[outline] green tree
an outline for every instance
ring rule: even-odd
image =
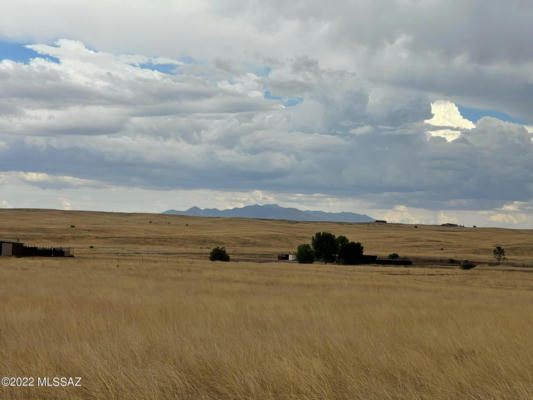
[[[315,254],[313,250],[309,244],[303,244],[298,246],[296,256],[297,261],[300,263],[310,264],[314,262],[315,260]]]
[[[362,258],[363,252],[363,246],[358,242],[356,243],[352,241],[346,244],[339,249],[339,255],[338,253],[339,262],[343,264],[351,265],[358,264]]]
[[[505,251],[502,247],[498,246],[493,249],[493,254],[499,265],[501,263],[502,259],[505,259]]]
[[[345,236],[341,235],[337,237],[336,236],[337,247],[340,251],[340,248],[348,244],[349,243],[349,239]]]
[[[312,239],[312,247],[315,253],[316,258],[325,262],[335,262],[338,251],[338,247],[337,242],[335,237],[332,233],[326,232],[317,232]]]
[[[227,253],[225,247],[216,247],[211,250],[210,257],[209,257],[211,261],[222,261],[226,262],[230,261],[230,257]]]
[[[398,257],[400,256],[396,253],[393,253],[389,254],[388,258],[392,260],[400,258]]]

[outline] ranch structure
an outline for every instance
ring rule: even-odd
[[[4,241],[0,241],[0,256],[29,257],[74,257],[70,248],[44,248],[32,246],[27,246],[22,243],[18,242]]]

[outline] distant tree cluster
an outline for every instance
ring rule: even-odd
[[[311,238],[311,245],[305,244],[298,246],[296,258],[299,263],[313,263],[316,259],[328,263],[334,263],[352,265],[358,263],[363,255],[363,246],[358,242],[349,241],[347,237],[342,235],[337,237],[333,234],[329,232],[318,232]]]

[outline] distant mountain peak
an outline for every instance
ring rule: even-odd
[[[213,209],[204,209],[194,206],[185,211],[169,210],[164,212],[163,214],[183,215],[209,217],[231,217],[286,220],[325,222],[349,222],[353,223],[370,222],[374,222],[373,218],[366,215],[348,212],[332,213],[320,211],[305,211],[294,208],[288,208],[282,207],[276,204],[270,204],[260,205],[256,204],[243,207],[223,210]]]

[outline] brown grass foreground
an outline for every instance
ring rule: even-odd
[[[63,244],[75,247],[76,259],[0,259],[0,376],[82,376],[82,388],[0,387],[1,398],[28,399],[507,399],[533,399],[533,274],[529,268],[482,266],[470,271],[440,268],[397,268],[243,262],[213,263],[206,261],[209,247],[223,244],[238,258],[267,257],[306,241],[318,230],[328,230],[363,242],[367,251],[385,255],[393,251],[408,256],[427,256],[437,252],[445,257],[490,259],[490,249],[498,243],[507,249],[511,261],[532,262],[532,232],[495,229],[462,229],[421,226],[329,224],[207,219],[135,214],[115,214],[18,210],[0,212],[0,237],[44,245]]]

